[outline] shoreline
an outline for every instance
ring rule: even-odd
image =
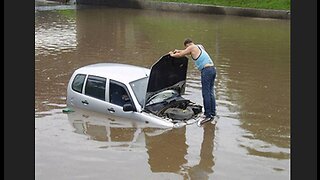
[[[233,15],[237,16],[254,17],[266,18],[285,19],[290,19],[290,11],[286,10],[277,10],[263,9],[247,8],[237,7],[217,6],[213,5],[195,4],[182,3],[168,2],[160,2],[162,3],[154,2],[149,2],[148,4],[144,4],[146,9],[164,10],[169,11],[183,12],[198,13],[214,14],[225,15]]]
[[[143,9],[165,11],[195,13],[215,14],[220,15],[228,15],[250,17],[266,18],[281,19],[291,19],[291,14],[290,10],[277,10],[265,9],[247,8],[237,7],[221,6],[202,4],[177,3],[175,2],[165,2],[145,0],[73,0],[73,3],[77,5],[84,5],[105,6],[123,8]],[[46,0],[39,0],[45,2],[51,2]]]

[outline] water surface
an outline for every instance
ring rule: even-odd
[[[290,179],[290,21],[282,20],[213,15],[110,8],[80,8],[62,9],[51,7],[35,10],[35,98],[36,179],[220,179]],[[217,69],[215,88],[217,103],[217,112],[221,117],[216,125],[208,124],[202,128],[192,125],[177,129],[157,129],[136,125],[129,121],[113,118],[100,114],[83,111],[67,114],[62,113],[62,109],[66,107],[66,86],[74,70],[85,65],[104,62],[114,62],[149,67],[163,55],[171,50],[183,48],[183,39],[190,36],[196,43],[202,43],[213,59]],[[202,103],[200,75],[190,59],[188,67],[186,97],[197,103]]]

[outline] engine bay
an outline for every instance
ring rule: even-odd
[[[173,123],[177,122],[186,121],[196,116],[200,113],[202,112],[202,106],[194,103],[189,100],[185,99],[180,96],[176,96],[178,97],[171,98],[161,102],[156,103],[146,106],[145,111],[156,115],[160,117],[172,119]]]

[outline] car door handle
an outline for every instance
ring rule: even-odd
[[[89,104],[87,100],[83,100],[85,101],[81,101],[84,105],[88,105]]]
[[[116,111],[112,108],[108,108],[107,110],[112,113],[114,113]]]

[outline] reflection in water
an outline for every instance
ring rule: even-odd
[[[110,143],[101,148],[114,147],[128,147],[135,143],[138,137],[141,133],[142,128],[147,125],[144,123],[134,122],[129,119],[119,119],[115,120],[113,116],[109,116],[97,113],[91,112],[85,110],[75,109],[76,112],[68,113],[68,119],[71,124],[75,129],[76,133],[88,135],[91,139],[97,141],[107,142]]]
[[[150,136],[146,135],[146,142],[147,152],[149,156],[148,162],[153,173],[154,172],[178,172],[181,170],[181,166],[187,162],[185,158],[187,151],[187,147],[185,134],[186,128],[185,127],[177,129],[174,129],[160,135]]]
[[[215,125],[211,124],[212,123],[208,123],[204,125],[203,140],[201,145],[200,156],[200,161],[197,165],[190,167],[185,168],[187,169],[186,174],[188,178],[186,179],[209,179],[209,174],[213,173],[214,160],[213,151],[214,147],[214,143]]]
[[[74,68],[70,61],[73,57],[73,53],[75,53],[78,43],[76,36],[77,33],[76,28],[76,12],[73,10],[60,10],[58,11],[36,11],[35,22],[35,98],[36,96],[35,106],[36,112],[40,112],[47,111],[53,108],[58,108],[65,107],[66,87],[67,83]]]
[[[121,148],[122,151],[130,151],[130,148],[138,149],[145,148],[148,155],[148,162],[150,169],[153,173],[175,173],[180,175],[185,179],[209,179],[209,174],[213,173],[214,159],[213,153],[214,141],[215,125],[208,123],[204,125],[203,138],[200,151],[200,160],[198,164],[192,166],[188,165],[187,152],[188,146],[186,143],[186,127],[175,129],[160,129],[138,126],[133,128],[128,121],[117,120],[117,123],[114,123],[106,116],[86,111],[79,110],[68,114],[68,119],[74,128],[76,133],[88,135],[93,140],[107,142],[107,144],[100,148]]]
[[[36,24],[40,24],[35,29],[35,48],[36,56],[41,54],[45,55],[60,54],[74,51],[77,46],[76,34],[77,34],[76,30],[75,21],[75,11],[69,11],[62,10],[58,11],[54,11],[49,14],[41,12],[36,12],[42,14],[40,17],[36,16]]]
[[[200,159],[199,163],[193,166],[187,165],[188,160],[186,159],[188,146],[186,143],[186,127],[171,130],[160,135],[154,136],[148,136],[146,133],[146,142],[147,150],[149,157],[148,162],[153,173],[154,172],[172,172],[181,174],[185,179],[209,179],[209,174],[213,173],[214,160],[213,153],[214,133],[215,129],[215,125],[209,123],[204,126],[203,140],[200,151]]]

